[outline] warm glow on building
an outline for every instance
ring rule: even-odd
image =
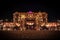
[[[16,22],[21,24],[21,27],[30,26],[30,25],[34,27],[38,27],[37,26],[39,27],[42,23],[42,22],[46,23],[47,21],[47,13],[45,12],[34,12],[31,11],[27,12],[15,12],[13,15],[13,22]]]
[[[5,21],[7,22],[2,22],[0,21],[1,22],[0,25],[1,26],[0,29],[0,31],[3,26],[3,30],[15,30],[16,29],[17,30],[18,29],[22,31],[22,30],[31,29],[40,30],[46,28],[48,28],[48,30],[54,29],[54,30],[58,29],[57,30],[59,29],[60,31],[60,27],[58,26],[60,26],[60,22],[48,22],[48,18],[47,20],[48,16],[49,15],[45,12],[34,12],[31,11],[27,12],[17,12],[13,13],[13,22],[9,22]]]
[[[49,22],[51,23],[46,23],[46,27],[57,27],[57,23],[53,22]]]

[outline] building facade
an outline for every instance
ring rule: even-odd
[[[43,23],[47,23],[48,20],[46,19],[48,18],[47,15],[49,15],[45,12],[34,12],[31,11],[27,12],[17,12],[13,13],[13,22],[21,23],[20,24],[20,26],[23,27],[40,27]]]

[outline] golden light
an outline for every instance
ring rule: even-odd
[[[47,22],[46,27],[57,27],[57,24],[55,23],[48,23]]]
[[[25,18],[25,15],[21,15],[21,18]]]
[[[28,25],[33,25],[35,23],[31,23],[27,22]]]
[[[31,14],[30,17],[32,17]]]
[[[45,23],[42,23],[41,26],[45,26]]]
[[[51,27],[51,25],[49,24],[47,24],[46,27]]]
[[[21,25],[18,23],[15,24],[19,27]]]

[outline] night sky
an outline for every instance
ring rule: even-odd
[[[39,11],[43,11],[48,13],[48,20],[50,21],[54,21],[58,19],[60,19],[60,8],[59,4],[60,6],[59,1],[45,1],[47,0],[43,1],[44,0],[40,1],[33,1],[27,0],[23,1],[23,0],[22,1],[16,0],[13,1],[9,0],[5,1],[7,0],[4,1],[0,1],[0,19],[8,19],[10,21],[11,20],[13,15],[12,14],[16,11],[22,11],[26,12],[31,11],[38,12]]]

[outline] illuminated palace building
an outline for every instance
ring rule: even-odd
[[[30,12],[15,12],[13,15],[13,22],[16,23],[16,22],[20,24],[20,27],[24,27],[28,29],[35,29],[40,27],[46,24],[47,22],[47,13],[45,12],[34,12],[28,11]]]
[[[4,22],[0,23],[0,31],[1,29],[4,30],[22,30],[20,31],[25,30],[60,30],[60,22],[48,22],[48,14],[45,12],[34,12],[31,11],[27,12],[14,12],[13,15],[13,22]]]

